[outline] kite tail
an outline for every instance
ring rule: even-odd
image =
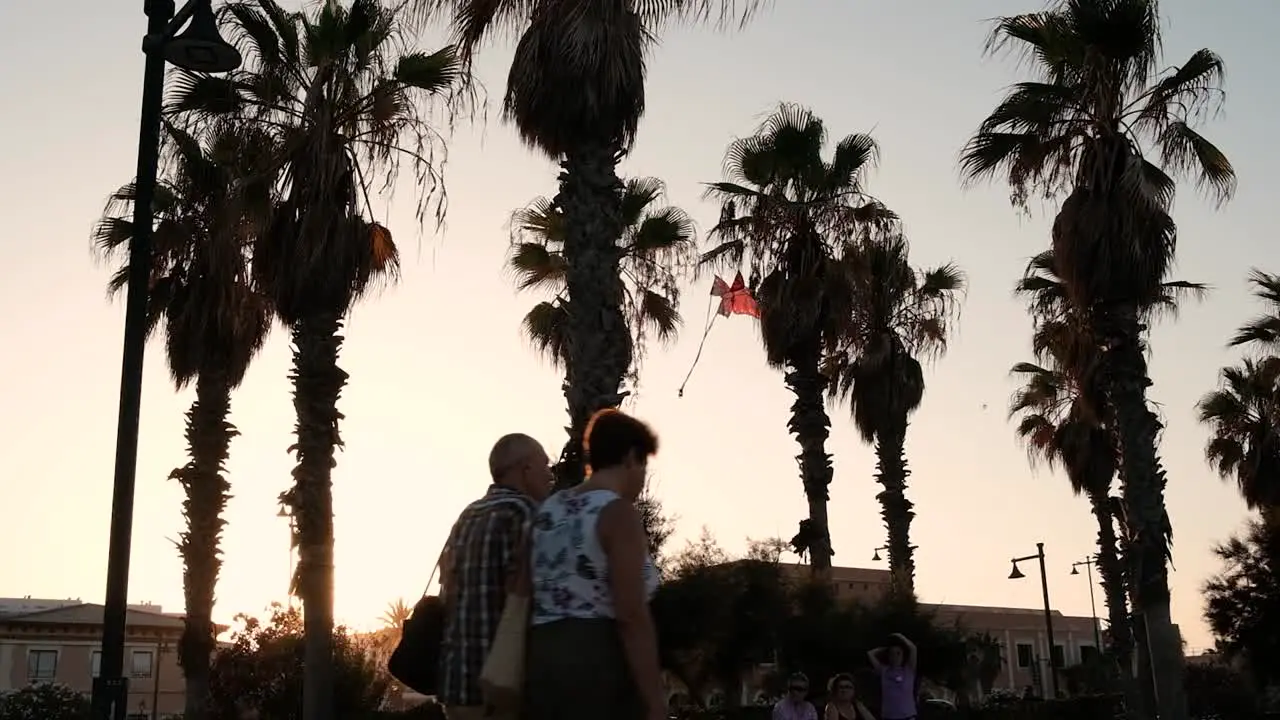
[[[707,338],[711,329],[720,313],[712,313],[711,308],[714,303],[714,296],[708,306],[708,319],[699,345],[692,364],[681,385],[678,390],[678,397],[682,398],[686,387],[689,380],[700,359]]]

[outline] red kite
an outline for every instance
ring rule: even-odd
[[[720,304],[715,314],[711,314],[708,307],[708,321],[692,365],[677,393],[679,397],[683,397],[684,389],[700,358],[707,337],[717,317],[736,315],[747,315],[760,319],[760,310],[757,302],[745,284],[742,274],[738,271],[731,285],[727,283],[720,277],[715,276],[711,290],[711,298],[720,298]]]
[[[746,287],[740,271],[735,277],[732,285],[726,284],[720,276],[715,276],[710,295],[722,299],[717,314],[727,317],[734,314],[745,314],[759,319],[760,311],[757,302]]]

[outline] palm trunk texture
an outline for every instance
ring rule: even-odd
[[[887,530],[888,559],[891,575],[891,590],[896,598],[914,600],[914,566],[913,551],[910,541],[910,526],[914,516],[913,505],[905,495],[906,481],[910,474],[905,457],[905,439],[906,419],[902,418],[894,421],[890,430],[877,436],[876,446],[877,464],[876,481],[883,487],[876,497],[881,505],[881,515]]]
[[[338,426],[342,416],[336,406],[348,377],[336,364],[342,342],[340,317],[335,314],[320,314],[302,319],[292,328],[294,403],[297,421],[295,450],[298,463],[293,471],[294,485],[288,495],[296,525],[295,545],[300,549],[295,586],[302,601],[304,613],[304,663],[303,720],[335,720],[333,684],[334,571],[333,562],[334,532],[331,471],[335,463],[335,450],[342,445]]]
[[[185,619],[178,650],[186,687],[184,717],[190,720],[209,720],[211,659],[216,647],[216,629],[212,619],[215,591],[221,565],[220,536],[225,523],[223,513],[229,497],[230,485],[224,475],[231,440],[238,432],[227,419],[230,411],[230,387],[225,374],[215,371],[199,373],[196,388],[196,399],[185,416],[189,463],[171,473],[170,478],[178,480],[184,492],[183,512],[187,526],[180,539],[179,549],[184,565]]]
[[[622,399],[620,389],[632,361],[631,337],[623,310],[625,289],[619,274],[620,252],[617,245],[624,228],[621,212],[623,184],[616,174],[616,155],[612,144],[589,142],[565,156],[557,200],[565,217],[566,286],[571,308],[567,321],[566,376],[564,391],[570,418],[569,436],[558,470],[558,486],[569,487],[581,483],[585,476],[582,441],[587,422],[597,410],[619,406]]]
[[[1129,623],[1129,611],[1121,558],[1118,553],[1116,532],[1109,504],[1109,496],[1104,495],[1090,495],[1092,510],[1098,525],[1098,552],[1096,564],[1107,608],[1108,628],[1104,638],[1105,648],[1100,648],[1110,654],[1127,675],[1131,675],[1133,640],[1132,630]]]
[[[1181,643],[1171,621],[1167,558],[1168,554],[1167,519],[1164,497],[1165,476],[1158,460],[1156,445],[1161,424],[1147,404],[1146,389],[1150,384],[1141,339],[1145,326],[1139,323],[1136,305],[1115,308],[1114,314],[1105,314],[1098,328],[1106,350],[1103,361],[1116,445],[1120,452],[1120,472],[1131,550],[1127,558],[1132,578],[1130,591],[1134,614],[1142,615],[1145,632],[1137,635],[1138,644],[1147,646],[1156,699],[1155,715],[1162,720],[1187,720],[1187,705],[1182,680]]]
[[[815,572],[824,572],[832,567],[832,554],[827,507],[829,498],[829,487],[833,474],[831,456],[825,451],[825,443],[829,436],[830,420],[825,408],[824,395],[828,382],[827,377],[820,372],[821,348],[819,341],[814,340],[799,347],[788,360],[790,371],[785,374],[785,383],[797,398],[792,406],[788,429],[796,438],[801,450],[797,457],[809,510],[809,518],[815,536],[809,548],[812,567]]]

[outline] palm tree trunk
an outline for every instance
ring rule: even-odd
[[[877,481],[883,488],[876,496],[881,505],[881,515],[887,530],[888,559],[891,573],[891,591],[897,599],[914,600],[914,566],[913,551],[910,541],[910,525],[914,517],[913,504],[905,496],[906,481],[910,474],[905,457],[905,431],[908,424],[904,417],[892,422],[892,429],[877,435],[876,445],[877,463]]]
[[[556,200],[565,217],[566,285],[570,310],[567,320],[566,375],[564,391],[570,418],[569,437],[558,468],[558,484],[563,488],[581,483],[585,475],[582,448],[583,433],[590,417],[599,409],[619,406],[624,396],[619,392],[632,360],[631,336],[623,310],[625,289],[619,274],[619,241],[624,229],[621,206],[624,185],[616,173],[616,151],[611,143],[588,142],[566,155],[559,178],[560,188]]]
[[[813,572],[820,573],[830,569],[832,555],[827,508],[829,497],[829,487],[833,474],[831,456],[825,451],[825,442],[829,436],[830,422],[823,398],[829,379],[820,371],[821,347],[817,339],[801,344],[787,361],[791,369],[785,376],[785,383],[797,398],[791,407],[791,418],[788,423],[789,430],[796,438],[802,450],[797,457],[809,510],[809,518],[814,535],[809,548]]]
[[[1106,350],[1103,360],[1115,440],[1119,452],[1123,499],[1131,541],[1130,566],[1132,582],[1130,592],[1134,613],[1142,615],[1146,631],[1137,637],[1139,645],[1146,643],[1155,685],[1156,715],[1162,720],[1187,720],[1187,706],[1182,681],[1181,643],[1171,621],[1167,563],[1169,522],[1164,499],[1165,476],[1157,458],[1156,443],[1162,425],[1147,404],[1146,389],[1149,385],[1142,338],[1146,327],[1138,321],[1138,309],[1133,303],[1116,307],[1112,313],[1103,313],[1097,326]]]
[[[293,375],[297,443],[290,449],[296,452],[297,465],[293,472],[295,484],[285,497],[293,512],[296,525],[295,543],[299,549],[295,586],[302,601],[304,614],[304,661],[303,720],[334,720],[333,691],[333,651],[332,636],[334,624],[333,561],[334,533],[331,472],[335,462],[335,449],[341,446],[338,424],[342,416],[336,406],[348,375],[336,365],[342,341],[340,316],[326,313],[304,318],[293,327]]]
[[[1129,611],[1123,571],[1118,551],[1116,532],[1111,512],[1109,495],[1103,494],[1089,494],[1092,510],[1098,525],[1098,552],[1096,564],[1108,613],[1108,630],[1105,637],[1106,650],[1127,676],[1131,675],[1133,642],[1133,636],[1129,621]]]
[[[206,371],[199,374],[196,386],[196,399],[185,416],[189,463],[171,473],[170,478],[178,480],[184,491],[183,513],[187,527],[180,537],[179,550],[183,560],[185,608],[184,628],[178,649],[186,687],[184,717],[190,720],[209,720],[211,659],[216,647],[216,630],[212,617],[216,586],[220,570],[220,535],[225,523],[223,515],[229,496],[230,485],[223,474],[231,440],[238,432],[227,420],[230,410],[230,387],[225,374],[215,371]]]

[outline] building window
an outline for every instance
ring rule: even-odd
[[[1033,647],[1031,644],[1017,643],[1016,648],[1017,660],[1019,668],[1027,668],[1033,666]]]
[[[153,668],[153,653],[150,651],[133,651],[131,655],[130,675],[134,678],[147,678],[151,677]]]
[[[91,674],[93,678],[99,677],[101,673],[102,652],[99,650],[93,650],[91,656]]]
[[[1099,651],[1095,646],[1082,644],[1080,647],[1080,658],[1082,665],[1096,660],[1099,656]]]
[[[1064,646],[1060,645],[1054,645],[1051,652],[1053,668],[1064,668],[1066,664],[1065,659]]]
[[[29,681],[52,681],[56,677],[58,654],[57,650],[29,650],[27,657],[27,677]]]

